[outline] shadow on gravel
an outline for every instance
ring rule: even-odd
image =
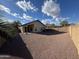
[[[48,35],[54,35],[66,33],[67,32],[62,32],[52,29],[47,29],[43,30],[42,32],[40,32],[36,34]]]
[[[11,39],[7,40],[7,41],[0,49],[0,55],[10,55],[15,57],[18,57],[24,59],[33,59],[28,49],[21,38],[20,35],[18,35],[13,39]],[[13,58],[12,56],[10,59]],[[18,58],[14,58],[16,59]]]

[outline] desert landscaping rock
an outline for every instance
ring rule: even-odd
[[[32,33],[31,34],[27,35],[29,34],[20,34],[24,41],[26,45],[30,51],[33,57],[33,59],[78,59],[78,52],[75,46],[68,33],[64,33],[55,35],[45,35]]]

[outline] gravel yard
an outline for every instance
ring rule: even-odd
[[[47,32],[43,33],[31,33],[25,34],[27,33],[23,34],[25,33],[20,33],[20,35],[18,35],[13,39],[7,41],[0,49],[0,59],[79,59],[78,54],[77,48],[76,47],[69,35],[68,33],[64,33],[63,31],[63,33],[59,32],[55,33],[55,32],[56,31],[52,32],[48,31],[50,32],[45,33]],[[5,55],[10,57],[1,57],[2,55],[4,56]]]
[[[33,57],[33,59],[78,59],[78,53],[76,48],[68,33],[63,33],[52,35],[46,35],[40,34],[30,33],[28,34],[20,34],[24,42],[28,48],[31,53]]]

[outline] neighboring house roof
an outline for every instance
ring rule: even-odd
[[[28,25],[35,22],[39,22],[40,23],[44,26],[46,26],[38,20],[36,20],[31,22],[21,25],[23,26]]]

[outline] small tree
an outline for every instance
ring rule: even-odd
[[[6,32],[8,31],[6,31],[8,27],[6,26],[6,22],[4,22],[1,18],[0,20],[0,37],[6,38],[6,39],[10,38],[10,35]]]
[[[55,26],[55,24],[46,24],[47,28],[50,29],[54,28]]]
[[[69,25],[68,21],[64,20],[65,21],[61,21],[60,24],[62,26],[68,26]]]
[[[55,24],[53,24],[50,26],[54,28],[55,26]]]
[[[20,26],[21,25],[20,21],[15,21],[11,24],[14,26]]]
[[[21,26],[21,25],[20,21],[14,21],[12,24],[12,25],[15,29],[15,30],[20,32],[20,29],[17,27]]]
[[[5,22],[1,19],[0,20],[0,28],[3,24],[4,25]]]

